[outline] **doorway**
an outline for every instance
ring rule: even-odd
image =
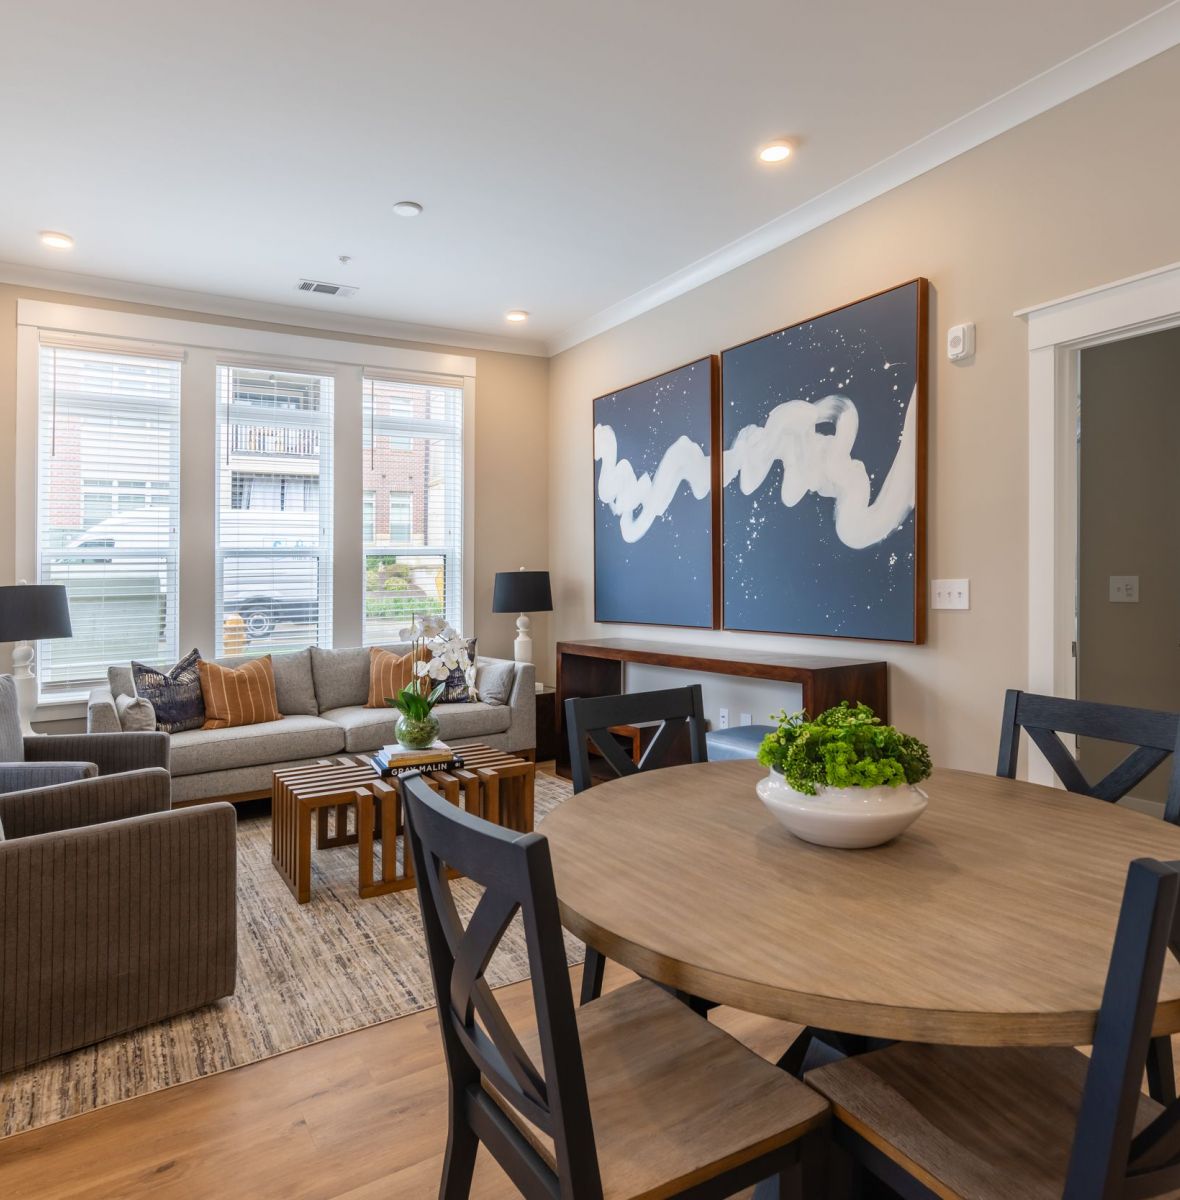
[[[1180,712],[1180,328],[1172,328],[1080,350],[1077,435],[1076,694],[1080,699]],[[1125,748],[1084,738],[1078,741],[1079,764],[1087,778],[1099,779],[1125,756]],[[1172,763],[1169,759],[1134,790],[1136,799],[1163,803]]]

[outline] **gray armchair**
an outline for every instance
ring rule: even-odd
[[[225,802],[171,810],[166,735],[144,734],[35,737],[14,742],[0,719],[0,753],[21,750],[26,758],[0,766],[0,1064],[0,1074],[232,995],[236,981],[236,813]],[[75,772],[70,779],[43,784],[51,771]],[[6,677],[0,675],[0,718],[3,712]],[[16,782],[33,779],[42,786],[11,787]]]
[[[170,743],[167,733],[143,732],[131,734],[82,734],[21,737],[16,688],[12,675],[0,675],[0,794],[29,788],[46,786],[152,767],[168,768]]]

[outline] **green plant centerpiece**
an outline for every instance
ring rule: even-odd
[[[400,714],[395,726],[395,735],[400,746],[409,750],[428,749],[438,737],[440,725],[432,710],[445,694],[448,680],[454,671],[461,671],[470,684],[474,671],[465,641],[438,616],[415,616],[411,626],[401,631],[402,640],[410,642],[413,676],[410,683],[393,697],[384,698],[386,704],[397,709]]]
[[[776,728],[763,739],[756,757],[771,773],[758,786],[758,795],[779,821],[800,838],[823,845],[860,848],[891,840],[917,819],[928,803],[925,794],[916,786],[931,775],[932,765],[928,748],[919,739],[882,722],[868,705],[844,702],[811,720],[806,713],[780,713]]]

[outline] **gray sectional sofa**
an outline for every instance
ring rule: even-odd
[[[369,687],[369,648],[328,649],[316,648],[274,655],[273,662],[280,721],[229,729],[188,731],[171,735],[172,803],[187,804],[214,798],[240,799],[269,793],[272,773],[278,767],[296,765],[331,754],[373,751],[393,741],[397,710],[365,708]],[[531,757],[535,749],[535,671],[533,665],[476,657],[476,690],[490,668],[503,665],[513,668],[505,704],[485,701],[437,705],[441,738],[453,745],[475,741]],[[135,694],[130,665],[108,668],[109,686],[91,692],[87,722],[90,733],[122,733],[116,697]],[[233,667],[249,660],[244,658],[223,658],[215,661]],[[405,654],[410,646],[385,647]]]

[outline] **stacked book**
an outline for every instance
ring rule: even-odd
[[[462,761],[447,744],[437,739],[430,747],[418,750],[407,749],[396,743],[385,746],[368,756],[374,768],[384,778],[403,775],[415,771],[449,770],[462,767]]]

